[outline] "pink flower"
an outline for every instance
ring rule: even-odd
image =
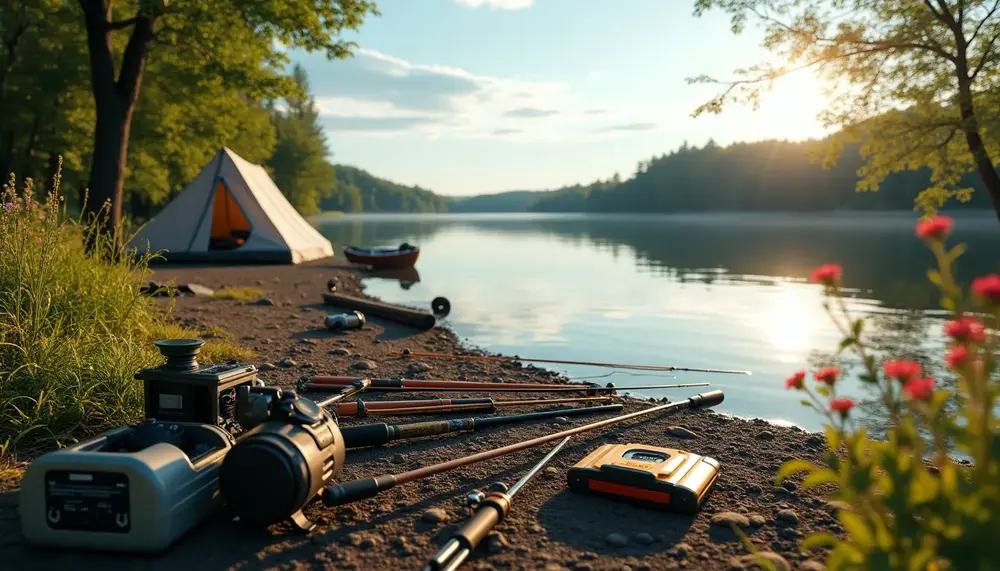
[[[839,413],[842,417],[846,417],[855,404],[854,400],[849,398],[837,398],[829,400],[830,411]]]
[[[965,365],[968,361],[968,349],[963,345],[955,345],[947,352],[945,359],[949,368],[953,369],[957,369]]]
[[[985,328],[982,321],[974,317],[963,316],[956,320],[946,323],[944,327],[944,334],[956,340],[961,341],[982,342],[985,338]]]
[[[928,400],[933,394],[935,386],[935,381],[931,378],[917,378],[909,381],[904,387],[904,391],[909,398],[916,400]]]
[[[790,377],[785,380],[786,389],[802,389],[804,385],[804,380],[807,372],[799,370]]]
[[[842,274],[842,267],[838,264],[824,264],[814,269],[811,274],[811,281],[828,286],[832,286],[840,282]]]
[[[814,374],[817,381],[825,383],[831,386],[835,384],[841,374],[841,370],[837,367],[826,367]]]
[[[971,288],[974,294],[979,297],[988,300],[993,303],[1000,303],[1000,275],[996,274],[991,274],[973,280]]]
[[[941,240],[951,233],[954,226],[954,220],[946,216],[936,216],[929,219],[918,222],[916,229],[917,236],[924,239]]]
[[[886,376],[903,382],[920,374],[921,366],[917,362],[905,360],[897,360],[884,363],[884,371]]]

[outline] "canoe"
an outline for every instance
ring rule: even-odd
[[[369,266],[375,269],[394,268],[406,268],[414,266],[420,253],[420,248],[405,243],[398,248],[392,248],[372,249],[349,246],[345,248],[344,253],[347,260],[353,263]]]

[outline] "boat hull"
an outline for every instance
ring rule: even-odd
[[[344,251],[345,258],[352,263],[369,266],[376,269],[403,268],[409,268],[414,266],[419,256],[420,249],[387,251],[388,250],[369,250],[352,247],[347,247]]]

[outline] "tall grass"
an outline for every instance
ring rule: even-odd
[[[150,254],[137,255],[121,250],[122,236],[100,232],[102,218],[68,219],[59,194],[60,174],[56,172],[51,191],[41,203],[35,200],[34,182],[26,178],[19,193],[13,174],[0,195],[0,459],[9,460],[59,446],[108,428],[139,420],[142,413],[142,384],[133,378],[138,369],[163,362],[150,341],[165,337],[193,337],[200,333],[166,324],[166,317],[140,289],[149,273]],[[209,341],[203,354],[209,358],[248,357],[248,353],[226,343]]]

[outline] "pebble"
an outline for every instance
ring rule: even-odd
[[[761,486],[757,484],[749,484],[746,488],[747,493],[752,493],[757,494],[761,493],[763,490]]]
[[[692,547],[688,544],[682,542],[675,545],[673,550],[677,557],[682,559],[687,557],[688,554],[692,551]]]
[[[686,428],[679,426],[671,426],[666,429],[667,434],[679,438],[685,439],[689,439],[696,438],[697,434],[690,430]]]
[[[766,440],[770,441],[775,439],[775,436],[773,432],[766,430],[760,432],[755,436],[759,440]]]
[[[268,298],[260,298],[260,299],[255,300],[254,305],[263,306],[273,306],[275,305],[274,301]]]
[[[401,454],[397,454],[393,456],[390,459],[392,463],[397,464],[401,464],[405,462],[405,457]]]
[[[765,517],[759,514],[754,514],[749,516],[748,520],[749,519],[751,526],[758,527],[765,525],[766,521]]]
[[[336,348],[329,351],[329,354],[337,356],[351,356],[352,354],[350,351],[344,348]]]
[[[790,571],[792,566],[780,555],[776,553],[768,551],[762,551],[755,554],[748,554],[731,560],[732,566],[738,569],[751,570],[759,570],[766,569],[758,563],[757,559],[762,558],[769,562],[776,571]]]
[[[554,477],[559,475],[559,471],[556,467],[549,466],[544,469],[544,474],[548,477]]]
[[[553,418],[552,423],[554,425],[562,425],[570,423],[570,421],[567,417],[560,416],[558,417]]]
[[[805,440],[805,444],[809,446],[819,446],[823,444],[824,440],[820,436],[814,435],[809,435]]]
[[[443,509],[437,508],[431,508],[422,513],[421,520],[430,523],[439,523],[448,519],[448,514]]]
[[[274,370],[278,367],[277,366],[270,362],[263,362],[258,368],[262,371],[269,371]]]
[[[409,365],[407,369],[407,373],[411,374],[415,374],[424,373],[430,371],[433,367],[422,362],[414,362]]]
[[[313,364],[308,362],[304,362],[299,365],[299,369],[300,368],[306,369],[313,368]]]
[[[509,542],[501,532],[493,531],[489,533],[486,542],[486,546],[488,553],[495,554],[502,552],[509,546]]]
[[[735,512],[728,511],[718,513],[712,516],[709,522],[713,525],[728,528],[734,525],[741,528],[746,528],[750,526],[750,520],[745,516]]]
[[[377,368],[375,364],[369,361],[363,360],[356,362],[352,364],[352,368],[359,370],[373,370]]]
[[[303,338],[298,341],[300,344],[309,345],[316,345],[316,343],[314,340],[307,338]]]
[[[342,539],[343,543],[355,546],[359,546],[363,538],[362,535],[356,532],[352,532],[345,535]]]
[[[641,532],[636,534],[634,538],[636,542],[642,545],[650,545],[655,542],[655,538],[650,534],[645,532]]]
[[[374,536],[367,535],[363,537],[358,545],[361,548],[366,549],[370,549],[376,546],[379,542],[379,538]]]
[[[628,543],[628,537],[620,533],[612,533],[605,536],[605,541],[610,545],[616,547],[625,547]]]
[[[825,571],[826,568],[824,564],[818,561],[814,560],[807,560],[800,565],[799,569],[802,571]]]
[[[299,366],[297,362],[291,359],[286,358],[282,360],[278,363],[279,367],[288,368]]]
[[[850,510],[851,506],[849,503],[841,501],[834,500],[827,502],[827,509],[829,513],[835,515],[841,510]]]
[[[415,551],[414,547],[410,544],[406,536],[400,536],[392,539],[392,544],[401,554],[406,555],[412,555]]]
[[[797,486],[794,482],[788,481],[786,481],[782,483],[781,487],[790,492],[793,492],[797,490]]]
[[[783,527],[778,529],[777,535],[784,539],[793,540],[797,540],[801,537],[801,533],[795,529],[791,527]]]

